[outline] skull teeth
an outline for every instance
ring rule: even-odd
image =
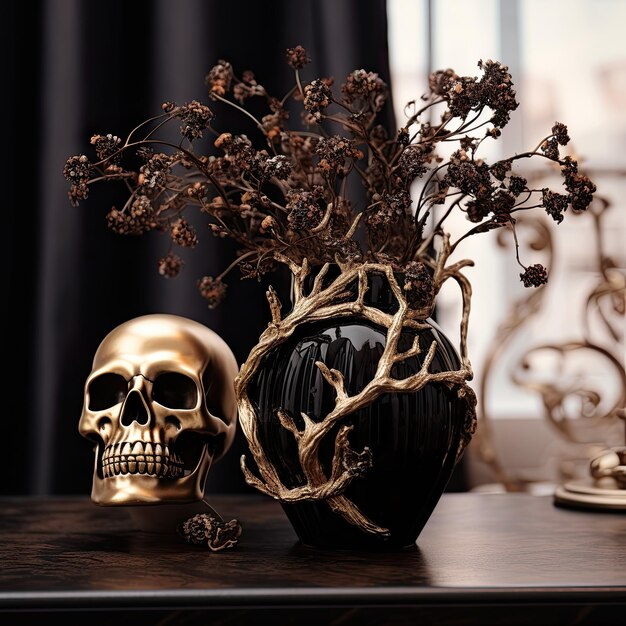
[[[102,457],[102,469],[104,478],[112,477],[120,475],[139,474],[161,477],[177,478],[184,475],[184,465],[180,457],[165,444],[137,441],[110,445],[105,448]]]

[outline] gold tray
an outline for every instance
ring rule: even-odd
[[[617,488],[615,481],[611,479],[595,480],[590,478],[588,479],[574,480],[557,487],[554,493],[554,501],[557,505],[575,508],[626,511],[626,489]]]

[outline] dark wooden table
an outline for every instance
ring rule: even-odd
[[[237,517],[245,528],[238,547],[218,554],[186,543],[176,534],[155,534],[135,530],[125,508],[97,507],[87,498],[0,498],[0,624],[46,623],[58,614],[61,624],[271,624],[324,625],[369,624],[507,625],[590,624],[601,626],[626,623],[626,516],[622,513],[576,511],[554,507],[551,497],[511,494],[445,493],[413,550],[384,554],[319,551],[301,547],[279,504],[263,496],[219,496],[211,502],[226,519]]]

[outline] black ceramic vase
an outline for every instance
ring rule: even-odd
[[[356,550],[389,550],[415,547],[417,539],[447,486],[455,467],[461,442],[467,434],[468,415],[473,409],[456,391],[445,384],[429,383],[417,392],[385,394],[364,408],[349,415],[329,433],[320,448],[321,465],[328,475],[331,470],[336,434],[341,424],[351,424],[353,428],[349,435],[350,447],[357,452],[369,448],[372,465],[361,475],[354,478],[344,494],[368,518],[389,532],[384,536],[364,531],[339,515],[323,500],[281,504],[302,543],[309,547]],[[323,377],[315,362],[319,361],[343,373],[348,395],[357,394],[373,377],[386,340],[386,330],[358,317],[346,317],[301,324],[291,337],[266,356],[249,389],[249,397],[256,406],[258,436],[268,460],[272,463],[285,486],[292,488],[305,483],[294,435],[282,426],[277,416],[279,408],[288,413],[297,422],[302,412],[318,422],[333,409],[336,393]],[[419,332],[422,354],[395,365],[392,373],[395,378],[404,378],[419,371],[427,348],[436,339],[437,346],[430,372],[459,370],[460,359],[453,345],[433,321],[427,320],[428,328],[421,330],[404,330],[398,348],[402,352],[412,345],[415,334]],[[395,298],[384,276],[370,275],[365,303],[391,313],[398,309]]]

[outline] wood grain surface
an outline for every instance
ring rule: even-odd
[[[207,624],[273,623],[284,624],[500,624],[626,624],[626,516],[622,513],[577,511],[555,507],[551,498],[521,494],[445,493],[413,549],[388,554],[314,550],[300,545],[279,503],[263,496],[218,496],[210,502],[225,519],[238,518],[244,529],[238,547],[219,554],[188,544],[175,532],[160,534],[136,530],[125,507],[97,507],[87,498],[0,498],[0,624],[21,623],[27,615],[58,612],[64,616],[64,623],[114,619],[117,624]]]

